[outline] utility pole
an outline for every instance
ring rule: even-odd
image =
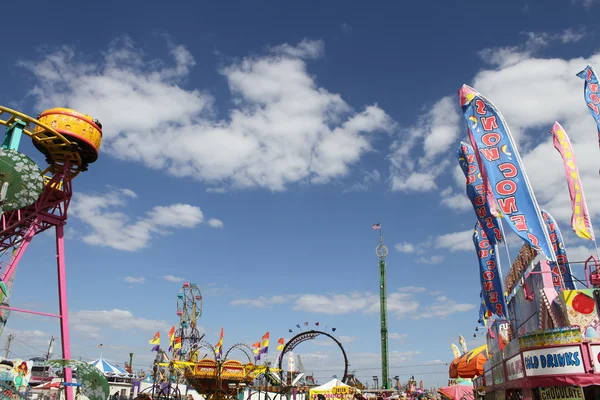
[[[5,358],[8,359],[9,357],[11,342],[15,339],[15,335],[13,334],[9,334],[7,338],[6,345],[5,354]]]
[[[381,224],[375,224],[378,226],[379,234],[379,244],[376,248],[376,254],[379,258],[380,286],[380,302],[381,336],[381,354],[382,370],[381,389],[390,389],[389,373],[388,346],[387,312],[387,301],[386,278],[386,258],[388,254],[388,248],[383,243]]]

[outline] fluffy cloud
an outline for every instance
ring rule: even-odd
[[[401,242],[403,243],[399,243],[394,246],[397,251],[404,253],[412,253],[418,250],[416,248],[413,244],[406,242]]]
[[[184,282],[185,280],[184,278],[171,275],[167,275],[162,277],[165,280],[169,282],[180,283],[180,282]]]
[[[431,256],[427,256],[421,257],[417,259],[417,263],[424,264],[430,264],[430,265],[443,263],[442,262],[444,261],[444,256],[438,255],[429,255]]]
[[[97,338],[101,337],[101,332],[108,327],[117,330],[130,331],[134,330],[148,332],[164,331],[169,329],[169,325],[166,321],[158,320],[153,320],[135,316],[131,311],[117,309],[111,310],[99,310],[97,311],[83,310],[71,313],[70,318],[73,329],[90,337]]]
[[[191,228],[201,223],[204,217],[200,208],[187,204],[175,204],[168,206],[156,206],[146,213],[145,217],[133,221],[124,213],[113,209],[126,206],[127,200],[138,197],[135,193],[128,189],[115,189],[103,194],[93,194],[77,193],[70,208],[73,215],[90,227],[91,232],[83,235],[83,241],[91,245],[110,247],[119,250],[134,251],[147,247],[153,235],[162,234],[169,228]]]
[[[269,297],[261,296],[255,299],[242,299],[234,300],[229,304],[236,306],[246,306],[258,308],[263,308],[287,302],[290,298],[290,296],[273,296]]]
[[[253,299],[239,299],[232,301],[230,305],[262,308],[287,303],[293,303],[293,310],[333,315],[354,313],[373,314],[379,313],[380,307],[378,294],[367,292],[352,292],[340,294],[305,294],[267,297],[263,296]],[[449,314],[471,310],[474,305],[460,304],[441,296],[434,299],[434,301],[423,305],[416,296],[420,293],[425,294],[424,298],[429,299],[425,288],[417,287],[403,287],[389,294],[387,300],[388,313],[399,319],[417,317],[421,318],[438,317],[442,316],[441,311],[445,305],[450,305],[445,312]]]
[[[220,220],[215,218],[213,218],[208,221],[209,226],[213,227],[214,228],[222,228],[224,227],[224,223]]]
[[[133,284],[139,283],[143,283],[145,282],[145,278],[144,277],[140,277],[126,276],[124,279],[125,282],[130,283],[135,283]]]
[[[215,189],[259,187],[281,191],[290,183],[303,182],[324,183],[347,175],[364,153],[371,151],[371,135],[377,131],[391,132],[395,125],[386,113],[375,104],[355,112],[340,96],[316,85],[315,80],[307,71],[306,58],[317,58],[323,51],[323,42],[305,40],[294,46],[289,44],[271,47],[266,55],[244,58],[225,66],[220,72],[228,84],[233,98],[234,109],[215,111],[213,97],[205,91],[182,87],[195,63],[193,56],[182,46],[171,46],[172,66],[160,60],[147,60],[128,38],[113,42],[102,57],[94,57],[94,63],[87,63],[68,46],[47,54],[35,62],[22,63],[32,73],[36,83],[31,91],[40,109],[60,104],[93,114],[104,124],[103,152],[118,158],[142,163],[148,167],[179,177],[193,177],[205,181]]]
[[[389,339],[402,340],[406,339],[408,336],[407,334],[391,333],[388,336]]]

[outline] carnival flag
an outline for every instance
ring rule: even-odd
[[[153,338],[149,342],[149,344],[156,345],[160,345],[160,332],[156,332]]]
[[[596,122],[599,139],[599,146],[600,144],[600,110],[599,83],[598,78],[591,66],[589,64],[585,69],[577,74],[577,76],[584,80],[584,99],[595,122]]]
[[[285,341],[285,339],[284,338],[280,338],[278,341],[278,344],[276,350],[278,351],[282,351],[284,347]]]
[[[556,263],[550,263],[552,270],[552,278],[555,289],[559,294],[563,289],[563,281],[565,290],[576,290],[569,262],[561,233],[557,224],[553,217],[546,211],[542,209],[541,212],[548,229],[551,242],[553,246],[557,259]]]
[[[487,238],[485,231],[482,229],[481,225],[478,221],[475,226],[473,237],[473,241],[479,261],[480,271],[481,286],[486,307],[490,313],[495,314],[499,317],[506,317],[506,306],[501,276],[499,272],[499,263],[497,259],[497,245],[493,245]]]
[[[571,226],[576,235],[584,239],[595,240],[594,233],[585,198],[582,184],[578,169],[574,152],[569,137],[561,125],[556,121],[550,132],[553,136],[553,141],[555,149],[559,152],[563,160],[566,177],[572,206],[572,211]]]
[[[220,331],[220,335],[219,340],[215,347],[215,352],[216,352],[218,357],[220,358],[222,354],[222,349],[224,334],[224,328],[222,327]]]
[[[555,261],[556,257],[550,245],[550,240],[532,189],[524,170],[520,156],[509,129],[500,113],[491,102],[469,86],[465,85],[458,92],[465,119],[469,128],[469,137],[474,150],[480,155],[480,168],[485,186],[491,190],[495,202],[503,217],[514,232],[533,247],[542,251],[549,260]]]
[[[457,153],[459,164],[466,178],[466,193],[473,206],[476,215],[491,243],[495,244],[502,241],[502,235],[496,217],[491,214],[485,188],[473,149],[470,145],[461,141]]]
[[[457,358],[461,356],[461,354],[459,348],[455,345],[457,344],[452,343],[451,345],[454,357],[455,358]]]

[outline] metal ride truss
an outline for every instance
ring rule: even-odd
[[[344,373],[341,382],[347,383],[349,377],[348,370],[349,365],[347,355],[343,346],[334,336],[327,332],[316,330],[308,330],[300,333],[291,338],[285,345],[280,355],[277,368],[282,371],[284,355],[294,350],[299,344],[309,340],[313,340],[320,336],[325,336],[334,342],[338,347],[340,349],[343,356],[344,364]]]
[[[0,255],[14,247],[15,250],[9,262],[0,274],[1,281],[8,282],[12,278],[22,257],[34,236],[54,226],[56,235],[56,252],[58,279],[59,305],[59,314],[51,314],[4,306],[0,307],[9,310],[58,318],[60,322],[62,355],[63,359],[71,359],[66,282],[66,275],[64,245],[64,227],[66,223],[68,207],[72,196],[72,180],[78,173],[87,169],[87,164],[83,162],[78,151],[78,146],[49,126],[19,112],[0,106],[0,125],[7,126],[5,141],[10,140],[16,141],[16,147],[22,134],[31,137],[34,143],[40,145],[49,151],[45,161],[49,164],[43,171],[45,185],[39,199],[32,205],[19,210],[2,213],[0,220]],[[72,376],[70,368],[64,368],[64,382],[71,382]],[[67,387],[67,400],[73,399],[73,391]]]
[[[193,283],[185,282],[177,295],[177,314],[180,319],[180,325],[175,334],[176,338],[181,341],[181,348],[173,351],[174,358],[184,361],[197,361],[198,357],[198,345],[204,336],[200,334],[197,328],[197,322],[202,314],[202,296],[197,284]],[[176,351],[180,357],[175,357]]]

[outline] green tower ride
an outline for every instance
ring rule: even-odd
[[[380,307],[381,329],[381,351],[382,373],[382,380],[381,389],[390,389],[388,351],[388,340],[387,317],[387,307],[386,272],[386,258],[388,254],[388,248],[383,243],[383,238],[380,225],[379,227],[379,244],[376,249],[376,253],[380,260],[379,262],[380,278]]]

